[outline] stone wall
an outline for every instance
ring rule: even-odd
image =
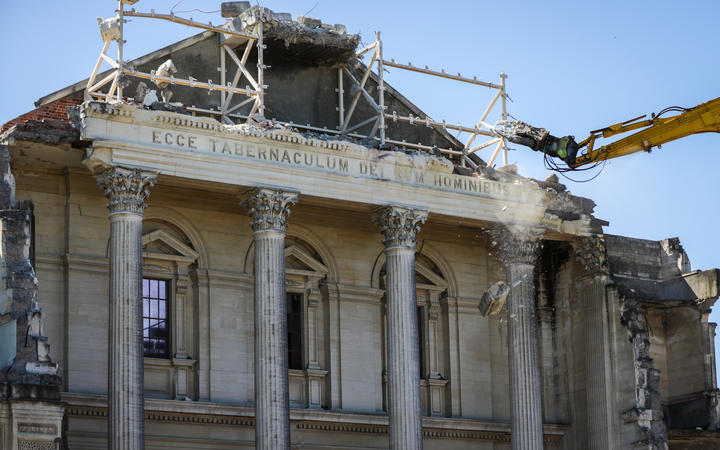
[[[25,448],[55,448],[62,431],[63,406],[59,401],[60,378],[57,364],[52,362],[48,337],[44,333],[44,315],[40,308],[38,294],[38,282],[33,265],[34,251],[32,240],[34,229],[33,203],[29,201],[15,203],[15,188],[14,177],[10,170],[10,157],[6,146],[0,144],[0,272],[2,279],[0,290],[0,339],[2,339],[0,361],[0,446],[10,449]]]

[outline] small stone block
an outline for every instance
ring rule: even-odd
[[[246,10],[250,8],[250,1],[233,1],[231,2],[225,2],[221,3],[221,13],[222,17],[231,18],[236,17],[240,14]]]
[[[314,29],[320,27],[322,24],[321,20],[309,17],[303,16],[298,16],[297,19],[298,24],[299,24],[308,28]]]
[[[292,22],[292,15],[289,13],[277,13],[273,12],[272,14],[272,18],[277,21],[282,22]]]
[[[501,312],[506,302],[507,296],[509,292],[509,288],[504,282],[500,281],[492,285],[482,296],[478,306],[483,317],[487,317],[498,314]]]

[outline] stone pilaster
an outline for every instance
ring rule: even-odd
[[[290,206],[297,201],[297,194],[266,189],[257,189],[246,202],[252,221],[254,244],[254,291],[255,347],[255,392],[256,414],[255,436],[257,449],[290,449],[288,357],[287,348],[287,322],[285,276],[285,233]]]
[[[510,291],[507,300],[508,344],[511,408],[511,421],[512,449],[517,450],[543,449],[542,405],[535,304],[534,271],[542,234],[532,229],[512,230],[503,227],[494,231],[493,244],[499,247],[501,257],[505,267]]]
[[[398,207],[388,207],[373,219],[384,236],[387,280],[386,281],[388,360],[389,393],[388,398],[390,449],[409,450],[422,448],[422,421],[421,410],[417,312],[415,281],[415,255],[416,235],[427,216],[427,212]]]
[[[610,281],[605,244],[601,237],[593,236],[581,240],[574,244],[574,251],[583,268],[582,274],[576,285],[579,297],[578,305],[583,311],[586,348],[584,352],[586,380],[586,394],[587,436],[586,445],[588,449],[604,449],[615,448],[614,437],[611,377],[611,369],[606,300],[606,287]]]
[[[107,199],[111,229],[110,234],[110,302],[108,375],[108,440],[110,449],[144,449],[143,361],[141,298],[142,274],[142,223],[145,201],[156,178],[156,173],[133,169],[112,167],[95,176]]]

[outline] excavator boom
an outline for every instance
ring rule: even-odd
[[[495,133],[513,142],[561,159],[572,169],[642,151],[649,151],[654,147],[659,147],[665,143],[694,134],[709,132],[720,132],[720,97],[691,108],[670,107],[646,120],[642,116],[597,130],[591,131],[589,137],[576,144],[573,136],[554,137],[544,128],[537,128],[522,122],[500,121],[495,128]],[[595,141],[600,138],[607,138],[636,130],[640,130],[611,143],[595,149]],[[670,117],[660,117],[667,112],[678,112],[678,114]]]
[[[587,150],[577,157],[574,163],[569,165],[573,168],[600,161],[619,157],[642,151],[649,151],[654,147],[660,147],[662,144],[694,134],[709,132],[720,132],[720,97],[699,105],[685,110],[674,116],[664,118],[657,117],[639,122],[617,124],[591,133],[590,137],[578,144],[580,148],[587,146]],[[621,133],[625,133],[643,127],[645,128],[610,144],[593,149],[594,140],[600,137],[607,138]]]

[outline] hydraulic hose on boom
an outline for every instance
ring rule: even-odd
[[[499,121],[495,127],[495,133],[513,142],[562,160],[573,170],[585,165],[644,151],[650,152],[653,147],[660,147],[665,143],[694,134],[709,132],[720,132],[720,97],[692,108],[670,107],[665,109],[645,120],[645,115],[590,132],[590,136],[578,143],[573,136],[554,137],[546,129],[534,127],[521,121]],[[593,146],[598,138],[607,138],[638,129],[643,129],[597,149]],[[660,117],[669,112],[679,113],[669,117]]]

